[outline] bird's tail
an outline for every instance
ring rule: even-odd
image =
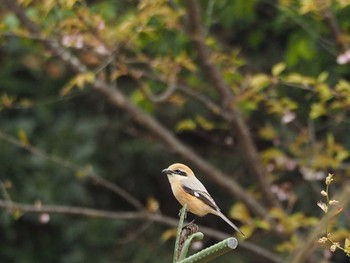
[[[217,209],[216,214],[219,216],[234,229],[238,232],[244,237],[246,237],[244,233],[232,222],[220,211],[219,212]]]

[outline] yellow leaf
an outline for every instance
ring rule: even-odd
[[[230,210],[229,215],[230,217],[245,223],[247,223],[251,221],[251,216],[248,209],[247,208],[242,202],[237,202]]]
[[[315,86],[315,89],[319,94],[321,101],[326,101],[334,97],[331,90],[329,86],[325,84],[319,84]]]
[[[81,89],[87,84],[92,83],[95,79],[95,74],[92,72],[86,72],[77,75],[68,82],[62,89],[60,93],[61,96],[64,96],[70,93],[74,87],[77,87]]]
[[[326,108],[324,104],[322,103],[315,103],[311,105],[310,117],[311,119],[315,119],[322,116],[326,114]]]
[[[259,74],[252,76],[250,82],[251,87],[259,91],[266,87],[270,84],[270,77],[268,75],[264,74]]]
[[[175,228],[171,228],[173,229],[169,229],[163,232],[161,236],[161,240],[165,242],[166,241],[170,239],[171,238],[176,237],[177,231],[177,229]]]
[[[279,159],[285,157],[284,153],[281,150],[274,147],[264,150],[261,154],[262,160],[265,162],[263,163],[267,163],[271,161]]]
[[[206,119],[202,116],[197,116],[196,119],[196,121],[199,125],[201,127],[205,130],[212,130],[214,128],[214,124]]]
[[[14,208],[13,212],[12,210],[12,215],[15,220],[17,220],[24,214],[21,212],[22,211],[16,208]]]
[[[63,8],[68,9],[72,9],[72,8],[75,4],[76,2],[80,2],[80,0],[60,0],[60,4],[61,4]]]
[[[178,123],[177,123],[176,127],[176,131],[177,131],[194,130],[196,127],[197,126],[195,122],[191,119],[187,119],[183,120]]]
[[[75,174],[78,178],[83,178],[87,176],[93,171],[93,167],[90,165],[87,166],[82,169],[77,170]]]
[[[336,91],[341,92],[346,92],[346,93],[350,92],[350,82],[349,82],[345,80],[341,80],[336,84],[335,89]]]
[[[19,102],[20,105],[24,108],[30,108],[34,104],[32,100],[24,98],[25,99],[21,99]]]
[[[258,228],[266,230],[270,230],[271,228],[271,224],[266,220],[262,220],[257,218],[255,219],[254,220],[254,225]]]
[[[313,0],[305,0],[301,1],[300,13],[302,14],[302,15],[310,12],[314,12],[317,11],[317,6],[315,5],[315,1]]]
[[[286,66],[286,64],[281,62],[282,63],[279,63],[273,66],[272,71],[272,75],[274,76],[278,76],[285,70]]]
[[[13,106],[13,104],[15,100],[15,98],[10,96],[5,93],[5,95],[4,93],[1,97],[1,104],[4,105],[4,106],[9,108],[9,107]]]
[[[26,7],[30,6],[28,5],[30,4],[34,1],[30,0],[19,0],[18,3]]]
[[[348,0],[337,0],[336,2],[338,3],[341,8],[345,8],[346,6],[350,5],[350,1]]]
[[[25,131],[23,131],[25,130],[21,128],[18,132],[18,137],[21,142],[22,146],[28,146],[30,144],[29,141],[28,137]]]
[[[290,74],[284,78],[284,81],[287,82],[294,84],[309,85],[314,85],[316,82],[317,81],[313,78],[301,75],[301,74],[296,73],[292,73]]]
[[[179,95],[173,95],[169,98],[169,102],[176,105],[177,106],[181,107],[185,102],[185,98],[183,96]]]
[[[320,83],[326,81],[329,75],[329,73],[327,72],[322,72],[322,74],[321,72],[317,78],[317,81]]]
[[[148,197],[147,202],[147,206],[146,204],[147,210],[148,212],[153,213],[159,210],[159,203],[157,199],[156,201],[156,199],[152,197]]]
[[[87,73],[83,73],[76,76],[75,82],[78,88],[83,88],[84,85],[88,83],[92,83],[93,82],[95,78],[95,74],[91,72],[85,72]]]
[[[259,135],[262,139],[267,140],[272,140],[277,137],[276,131],[272,125],[271,124],[267,124],[259,130]]]
[[[250,237],[254,232],[255,228],[253,225],[244,225],[240,227],[240,230],[245,234],[246,238]],[[238,237],[242,239],[244,238],[244,236],[243,238],[240,234]]]
[[[269,215],[273,218],[279,219],[280,220],[284,220],[286,219],[286,215],[284,211],[282,209],[278,208],[272,208],[269,213]]]
[[[196,66],[190,58],[185,52],[181,52],[176,58],[176,62],[177,62],[185,68],[190,71],[193,72],[197,70],[197,68]]]
[[[340,150],[337,152],[335,157],[336,161],[341,162],[348,158],[349,156],[349,152],[347,150],[343,149],[341,150]]]
[[[327,133],[327,137],[326,135],[327,141],[327,148],[331,148],[332,149],[334,147],[335,143],[334,135],[331,133]]]
[[[296,235],[293,235],[290,240],[280,243],[276,248],[277,251],[281,252],[285,252],[290,253],[295,250],[296,246],[297,246],[298,242]]]
[[[345,241],[344,246],[345,252],[348,257],[350,256],[350,239],[346,238],[345,237]]]

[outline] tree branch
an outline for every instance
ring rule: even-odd
[[[18,211],[24,213],[39,213],[60,214],[72,216],[81,216],[117,220],[132,220],[151,221],[174,227],[178,227],[178,219],[166,216],[156,213],[150,213],[146,211],[126,212],[115,212],[104,210],[94,209],[82,207],[63,206],[53,205],[42,205],[40,206],[36,205],[24,204],[0,199],[0,208],[6,209],[10,212]],[[278,263],[283,263],[282,259],[281,259],[274,254],[248,241],[242,241],[241,246],[242,247],[259,255],[269,260],[269,262]],[[200,226],[201,230],[208,236],[221,240],[228,238],[231,235],[206,227]]]
[[[231,105],[231,101],[233,97],[230,87],[228,87],[224,81],[224,78],[217,67],[212,62],[210,58],[211,51],[206,45],[202,31],[200,19],[200,9],[196,0],[185,1],[188,15],[188,25],[189,33],[193,41],[193,43],[198,53],[198,58],[204,74],[208,79],[211,84],[219,93],[221,97],[222,104],[223,109],[230,113],[228,118],[225,113],[223,117],[227,120],[229,120],[237,134],[238,141],[246,162],[247,167],[258,180],[260,187],[270,206],[275,206],[280,207],[280,204],[276,198],[272,195],[269,179],[267,173],[261,162],[260,157],[252,139],[250,132],[239,111],[239,110]]]
[[[0,131],[0,139],[1,139],[10,143],[42,158],[46,160],[61,166],[72,171],[76,173],[85,173],[84,176],[91,179],[96,183],[108,189],[121,197],[134,207],[140,210],[144,209],[143,205],[135,198],[130,194],[122,188],[106,179],[101,177],[97,174],[91,169],[87,169],[79,166],[73,163],[56,156],[50,155],[42,150],[31,145],[26,145],[20,142],[19,140]]]
[[[210,50],[205,43],[200,20],[200,12],[197,0],[191,0],[189,1],[185,1],[188,17],[188,27],[189,33],[198,54],[199,61],[202,67],[204,75],[205,75],[213,86],[217,89],[221,96],[224,109],[228,108],[233,95],[230,89],[226,84],[220,73],[219,69],[215,65],[214,67],[210,57],[211,53]]]
[[[332,36],[334,39],[340,50],[340,52],[345,52],[348,48],[348,47],[345,40],[344,35],[338,23],[338,22],[331,9],[329,2],[322,0],[323,1],[319,1],[318,6],[320,12],[323,17],[325,23],[328,27]]]

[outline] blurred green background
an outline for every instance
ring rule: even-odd
[[[244,159],[235,128],[219,114],[215,114],[198,97],[203,96],[223,108],[218,91],[209,83],[188,29],[189,12],[184,1],[78,1],[72,0],[52,1],[18,1],[23,11],[40,29],[40,36],[34,35],[7,3],[0,3],[0,167],[1,199],[31,205],[56,205],[92,208],[118,212],[136,210],[126,200],[90,178],[88,174],[96,174],[125,190],[149,210],[177,219],[180,206],[173,197],[166,177],[160,171],[176,161],[190,164],[188,156],[180,154],[138,122],[124,109],[117,106],[90,86],[94,79],[105,81],[123,93],[134,105],[159,122],[180,141],[187,145],[206,161],[236,180],[264,206],[268,206],[257,181]],[[271,225],[247,209],[246,205],[205,177],[197,174],[224,212],[249,232],[248,242],[269,251],[283,262],[288,262],[304,238],[323,215],[316,203],[323,198],[319,193],[324,187],[324,179],[328,172],[335,173],[333,193],[340,193],[349,179],[349,105],[350,88],[349,77],[350,9],[348,1],[262,1],[258,0],[216,1],[198,1],[205,44],[212,51],[210,58],[234,96],[231,107],[237,108],[250,132],[273,192],[282,208],[284,216],[269,207],[276,224]],[[13,208],[0,208],[0,261],[21,263],[42,262],[171,262],[175,236],[166,231],[175,226],[144,220],[118,220],[50,213],[25,213]],[[47,47],[52,38],[82,61],[94,77],[76,73]],[[248,248],[239,248],[214,262],[271,262]],[[315,251],[310,262],[348,262],[343,252],[329,253],[326,246]],[[349,236],[349,212],[345,206],[334,227],[334,237],[343,240]],[[217,218],[210,216],[195,221],[226,233],[231,230]],[[182,87],[159,104],[146,95],[162,95],[174,82]],[[208,234],[201,244],[205,247],[219,241]],[[281,228],[276,234],[276,225]]]

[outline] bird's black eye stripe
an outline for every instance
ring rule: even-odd
[[[184,176],[187,176],[186,172],[183,171],[179,169],[177,169],[173,171],[173,173]]]

